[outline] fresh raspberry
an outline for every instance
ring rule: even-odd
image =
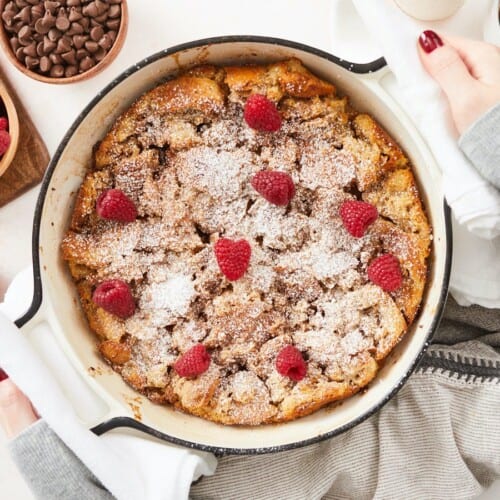
[[[279,353],[276,359],[276,369],[280,374],[298,382],[305,377],[307,370],[307,365],[300,351],[295,347],[291,345],[286,345]]]
[[[260,171],[252,178],[251,183],[254,189],[264,197],[268,201],[276,205],[287,205],[293,197],[295,193],[295,187],[292,179],[289,174],[283,172],[271,171]]]
[[[379,286],[384,290],[388,292],[392,292],[398,289],[402,283],[402,276],[399,261],[393,254],[383,254],[370,262],[367,271],[369,279],[375,284]]]
[[[8,149],[11,142],[11,138],[9,133],[5,130],[0,130],[0,156],[4,155]]]
[[[137,210],[132,200],[119,189],[110,189],[103,192],[98,198],[96,204],[96,210],[98,215],[103,218],[124,222],[133,222],[137,216]]]
[[[119,279],[112,279],[101,283],[95,290],[92,297],[94,303],[108,312],[120,318],[125,319],[133,315],[135,311],[135,304],[129,285],[125,282]]]
[[[351,235],[359,238],[364,236],[367,228],[377,219],[378,215],[377,208],[369,203],[361,201],[350,200],[344,202],[341,206],[339,212],[343,222],[344,226]]]
[[[265,96],[260,94],[251,94],[248,98],[245,104],[244,111],[244,118],[247,124],[253,129],[264,132],[274,132],[280,129],[282,120],[275,104]]]
[[[4,380],[8,379],[9,377],[6,372],[2,369],[0,367],[0,382],[2,382]]]
[[[237,280],[245,274],[249,264],[251,253],[251,248],[249,243],[245,239],[235,241],[221,237],[216,243],[214,249],[217,261],[221,272],[225,275],[228,280],[233,281]]]
[[[0,116],[0,130],[7,130],[8,128],[8,121],[7,117],[2,116],[1,118]]]
[[[185,378],[192,378],[205,372],[209,367],[211,360],[210,355],[203,344],[196,344],[183,354],[174,364],[174,368],[178,375]]]

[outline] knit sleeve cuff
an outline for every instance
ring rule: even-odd
[[[110,493],[106,491],[97,479],[49,427],[46,422],[40,419],[7,444],[12,458],[37,498],[63,498],[69,500],[109,500],[113,498]]]
[[[459,146],[482,176],[498,189],[500,189],[500,102],[484,114],[477,120],[463,133],[459,139]]]

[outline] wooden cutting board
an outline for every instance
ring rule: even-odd
[[[20,129],[18,148],[15,156],[11,164],[2,176],[0,176],[0,207],[12,200],[40,182],[42,178],[49,161],[49,155],[45,145],[37,130],[31,120],[25,108],[6,77],[2,69],[0,67],[0,78],[8,90],[15,105],[18,116]]]

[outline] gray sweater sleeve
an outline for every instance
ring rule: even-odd
[[[500,189],[500,102],[483,115],[470,126],[461,136],[459,140],[459,146],[482,176],[498,189]]]
[[[45,421],[39,420],[10,442],[9,449],[11,455],[37,499],[46,500],[58,499],[65,500],[112,500],[113,496],[106,490],[92,473],[57,436],[48,426]]]

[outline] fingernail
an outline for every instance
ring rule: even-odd
[[[4,380],[8,379],[9,377],[5,372],[4,370],[0,368],[0,382],[2,382]]]
[[[437,33],[431,30],[426,30],[421,33],[419,38],[419,42],[421,47],[426,53],[430,53],[439,47],[443,46],[442,40]]]

